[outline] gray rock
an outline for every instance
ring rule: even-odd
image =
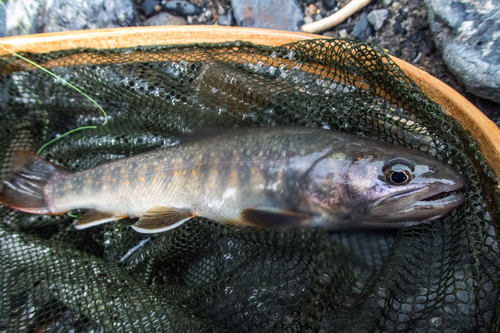
[[[218,20],[218,24],[224,26],[230,26],[233,24],[234,20],[232,10],[230,9],[225,15],[221,15]]]
[[[367,18],[367,14],[366,13],[362,13],[352,32],[353,35],[357,38],[361,40],[365,41],[371,36],[373,36],[374,30],[373,32],[373,28]]]
[[[156,15],[144,21],[143,24],[145,26],[152,26],[173,25],[183,25],[187,24],[186,20],[184,18],[172,15],[168,13],[163,12]]]
[[[234,15],[238,26],[274,29],[294,31],[300,31],[300,26],[303,24],[304,14],[297,0],[275,0],[271,1],[267,0],[231,0],[231,4],[234,11]]]
[[[443,59],[454,74],[466,87],[469,91],[479,96],[500,103],[500,0],[428,0],[430,26],[436,44],[442,53]]]
[[[337,5],[337,1],[335,0],[322,0],[323,6],[324,6],[326,10],[330,10],[334,9]]]
[[[7,15],[7,29],[6,33],[10,36],[31,33],[51,32],[90,29],[109,28],[127,26],[138,26],[138,16],[134,6],[131,0],[83,0],[79,1],[65,0],[24,0],[22,1],[9,1],[7,5],[9,10],[14,15]]]
[[[392,3],[392,0],[383,0],[383,6],[386,7],[390,7]]]
[[[141,5],[141,9],[144,14],[145,15],[149,17],[149,16],[153,15],[156,11],[155,7],[161,5],[161,1],[159,0],[145,0]]]
[[[27,34],[32,34],[40,32],[41,25],[41,20],[38,14],[39,12],[43,12],[43,8],[45,7],[45,0],[27,0],[23,1],[8,1],[6,5],[8,15],[6,15],[5,28],[5,36],[13,36]]]
[[[387,19],[390,12],[386,9],[380,9],[378,10],[374,10],[369,13],[367,17],[368,21],[371,23],[376,31],[380,30]]]
[[[202,13],[203,11],[201,8],[196,5],[186,1],[179,1],[175,0],[173,1],[169,1],[164,4],[164,8],[169,11],[172,11],[183,17],[189,16],[198,15]]]
[[[43,22],[44,24],[43,32],[51,32],[72,30],[93,29],[134,26],[139,25],[138,17],[134,4],[129,0],[84,0],[80,1],[62,0],[53,0],[46,3],[50,5],[45,11],[46,15]]]
[[[6,28],[6,15],[5,8],[4,6],[0,6],[0,37],[4,37],[5,36]]]

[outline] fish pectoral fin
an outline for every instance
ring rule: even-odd
[[[95,210],[89,210],[83,214],[75,226],[75,228],[79,230],[84,229],[105,223],[121,219],[127,217],[126,215],[113,213],[108,213]]]
[[[246,224],[258,227],[293,227],[302,226],[310,217],[311,215],[268,207],[249,207],[251,208],[246,208],[241,211],[240,216],[241,220]]]
[[[158,206],[157,206],[150,209],[139,218],[139,219],[132,227],[135,231],[142,233],[154,233],[163,232],[177,227],[196,215],[188,210]]]

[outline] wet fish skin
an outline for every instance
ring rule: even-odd
[[[461,189],[465,182],[460,174],[448,166],[424,154],[410,149],[382,143],[343,133],[314,128],[278,128],[234,130],[165,149],[139,155],[99,166],[92,169],[71,173],[55,170],[43,187],[44,209],[24,208],[21,202],[12,199],[19,173],[3,189],[0,200],[12,207],[27,211],[55,214],[78,208],[84,208],[109,213],[108,217],[82,223],[84,227],[126,216],[150,218],[153,223],[155,214],[162,216],[157,225],[150,227],[152,231],[165,230],[160,224],[167,223],[166,229],[178,225],[192,216],[200,215],[223,223],[264,226],[317,226],[333,229],[364,226],[398,227],[432,221],[444,215],[463,202],[462,193],[448,193]],[[390,172],[406,172],[411,179],[407,184],[397,185],[386,178]],[[431,198],[441,193],[444,198]],[[404,170],[390,170],[395,166]],[[149,230],[137,228],[144,233]]]

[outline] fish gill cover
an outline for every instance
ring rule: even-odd
[[[479,146],[457,121],[445,115],[390,59],[371,44],[333,40],[311,40],[275,47],[258,46],[243,42],[102,50],[80,49],[38,54],[22,54],[83,90],[103,107],[109,118],[108,124],[96,105],[75,90],[13,55],[0,56],[0,181],[8,178],[14,153],[21,149],[36,151],[47,141],[81,126],[98,126],[70,134],[43,149],[40,155],[71,170],[82,170],[108,161],[175,144],[183,134],[205,128],[291,125],[320,127],[352,133],[418,149],[452,165],[467,177],[465,203],[441,220],[422,226],[389,231],[359,230],[335,232],[309,228],[284,231],[219,225],[200,216],[172,231],[156,235],[141,235],[129,228],[134,221],[126,219],[86,230],[75,230],[73,224],[80,212],[55,216],[31,215],[0,206],[0,332],[133,332],[156,331],[189,332],[340,332],[386,331],[443,332],[498,331],[500,326],[498,220],[499,199],[496,178],[479,151]]]

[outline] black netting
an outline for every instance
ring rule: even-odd
[[[470,135],[455,120],[444,115],[390,59],[372,46],[355,42],[313,40],[273,48],[242,43],[135,48],[111,50],[75,50],[23,55],[56,73],[96,100],[106,110],[110,121],[103,127],[104,115],[89,99],[28,63],[10,55],[0,57],[0,181],[9,176],[13,154],[20,149],[35,151],[49,140],[77,127],[94,125],[98,128],[75,132],[46,147],[41,155],[74,171],[150,150],[174,145],[183,134],[205,128],[290,125],[322,127],[372,137],[421,150],[458,168],[467,177],[466,202],[442,220],[423,226],[396,230],[328,232],[320,229],[266,230],[222,225],[197,217],[170,232],[149,236],[133,232],[130,218],[77,232],[72,215],[36,216],[0,207],[0,332],[142,332],[161,331],[184,332],[264,332],[342,332],[383,331],[448,332],[497,331],[499,327],[499,305],[498,198],[497,181]]]

